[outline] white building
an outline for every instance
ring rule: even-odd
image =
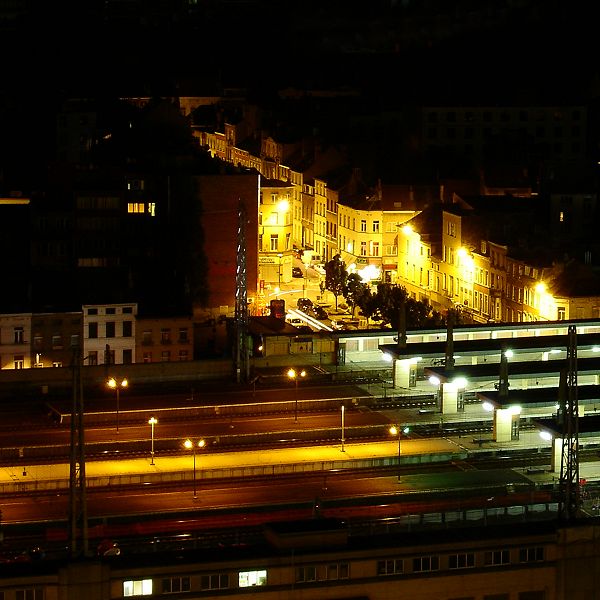
[[[83,356],[85,365],[116,364],[133,364],[135,354],[135,328],[137,309],[137,303],[127,304],[107,304],[83,305]]]

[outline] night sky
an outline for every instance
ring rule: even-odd
[[[590,4],[552,0],[461,1],[373,0],[369,2],[303,0],[298,2],[199,0],[194,6],[178,1],[98,2],[91,0],[72,10],[41,1],[19,16],[2,14],[0,42],[3,58],[2,86],[0,90],[0,164],[45,156],[51,149],[57,107],[66,97],[158,95],[200,95],[214,91],[217,86],[244,87],[258,98],[285,87],[321,87],[352,86],[369,95],[380,97],[384,103],[497,104],[580,102],[595,99],[599,81]]]

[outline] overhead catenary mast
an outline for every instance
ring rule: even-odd
[[[568,328],[567,357],[567,367],[561,374],[561,382],[559,388],[559,421],[562,425],[562,445],[560,483],[560,515],[563,520],[572,521],[578,516],[580,505],[580,490],[578,448],[578,401],[577,378],[577,352],[576,327],[571,324]]]
[[[88,532],[85,465],[83,387],[81,375],[81,367],[82,363],[81,348],[78,346],[73,349],[72,362],[72,399],[70,441],[70,485],[69,508],[69,529],[70,551],[71,557],[86,556],[88,552]]]
[[[237,382],[247,382],[249,378],[248,321],[247,282],[246,255],[246,232],[247,218],[245,206],[240,199],[238,214],[238,223],[236,257],[236,275],[235,308],[236,360],[235,369]]]

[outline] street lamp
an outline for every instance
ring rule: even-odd
[[[343,402],[342,401],[341,408],[341,452],[345,452],[345,446],[344,448],[345,442],[345,406]]]
[[[306,371],[302,370],[299,372],[292,368],[290,368],[287,373],[287,374],[290,379],[295,381],[295,421],[297,424],[298,416],[298,384],[299,378],[306,376]]]
[[[398,436],[398,482],[400,482],[400,471],[401,449],[401,440],[402,434],[407,435],[411,429],[407,426],[401,429],[399,425],[394,425],[389,428],[389,434]]]
[[[278,265],[278,289],[281,290],[281,276],[282,258],[283,254],[278,252],[278,256],[277,254],[279,260]]]
[[[189,450],[191,449],[193,454],[193,499],[195,500],[197,499],[196,486],[196,448],[203,448],[205,445],[205,440],[201,439],[194,443],[189,438],[184,441],[184,447]]]
[[[148,421],[148,423],[151,427],[151,465],[154,465],[154,428],[158,421],[153,415]]]
[[[115,377],[111,377],[107,382],[108,387],[113,388],[116,392],[116,433],[119,434],[119,422],[120,392],[120,388],[128,388],[128,381],[125,377],[119,381]]]

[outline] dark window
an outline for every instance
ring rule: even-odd
[[[92,322],[88,324],[88,336],[90,339],[94,339],[98,338],[98,323],[96,322]]]
[[[97,315],[98,313],[98,309],[96,308],[88,308],[87,313],[89,315]]]
[[[108,315],[112,315],[116,314],[116,309],[113,307],[107,307],[106,310],[106,314]]]
[[[132,349],[124,349],[123,352],[123,364],[132,364],[133,362],[132,357],[133,357],[132,353]]]
[[[132,314],[133,312],[133,307],[129,306],[125,307],[123,307],[122,312],[124,314]]]
[[[107,322],[106,325],[106,337],[109,338],[114,338],[115,336],[115,331],[116,327],[115,326],[115,322]]]
[[[168,593],[189,592],[191,588],[190,587],[190,576],[185,576],[183,577],[179,577],[163,578],[162,583],[162,593]]]
[[[132,321],[123,321],[123,337],[131,337],[132,335]]]

